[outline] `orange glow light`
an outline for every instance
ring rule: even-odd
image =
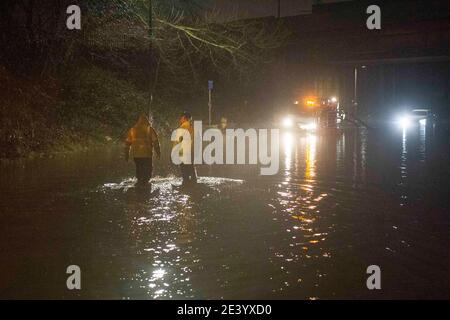
[[[311,107],[315,106],[315,101],[313,100],[308,99],[307,101],[306,99],[306,104],[307,106],[311,106]]]
[[[306,107],[314,107],[318,105],[318,98],[316,96],[312,95],[309,95],[305,96],[303,101],[304,101]]]

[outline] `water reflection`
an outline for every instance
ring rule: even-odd
[[[449,261],[447,217],[446,186],[443,182],[449,169],[447,161],[437,162],[425,131],[420,130],[400,133],[355,131],[339,133],[310,135],[293,133],[283,136],[279,174],[275,176],[251,176],[247,168],[224,167],[219,177],[201,177],[198,188],[182,189],[180,179],[158,171],[149,188],[136,188],[132,177],[133,168],[125,169],[117,161],[119,152],[92,157],[90,161],[72,161],[59,165],[50,161],[44,171],[42,161],[33,167],[10,170],[2,182],[3,197],[0,219],[0,240],[7,255],[0,256],[1,276],[1,284],[0,296],[58,298],[74,298],[73,293],[63,290],[53,275],[61,274],[60,266],[75,262],[82,265],[86,286],[77,298],[161,299],[204,298],[208,299],[321,298],[376,298],[361,282],[368,264],[381,263],[390,273],[385,275],[391,286],[383,291],[383,297],[420,297],[425,292],[445,297]],[[32,282],[39,290],[24,292],[23,286]],[[398,281],[408,269],[408,283]],[[439,154],[449,150],[445,143]],[[246,176],[245,180],[226,178]]]
[[[282,145],[284,152],[284,159],[285,157],[284,165],[285,175],[287,176],[287,180],[289,177],[291,168],[293,160],[292,155],[292,154],[294,150],[294,134],[290,132],[286,132],[282,137]]]
[[[421,120],[419,123],[419,158],[422,163],[425,162],[426,158],[426,138],[427,128],[427,124],[426,120]]]
[[[192,245],[202,237],[203,230],[199,226],[204,218],[199,215],[202,210],[199,201],[204,201],[213,196],[218,196],[224,188],[229,190],[242,184],[242,180],[222,178],[202,177],[199,181],[199,186],[192,190],[186,190],[181,187],[181,180],[177,178],[160,178],[152,179],[151,190],[145,202],[135,201],[141,199],[135,196],[143,192],[142,188],[136,188],[134,179],[126,179],[118,183],[106,183],[99,191],[108,196],[112,196],[111,191],[120,192],[125,198],[125,209],[129,214],[121,224],[123,228],[128,230],[128,236],[127,245],[133,247],[139,258],[133,258],[141,261],[142,266],[148,264],[150,268],[142,267],[126,276],[121,278],[121,282],[130,288],[133,298],[140,292],[142,297],[149,296],[155,299],[192,298],[198,293],[192,287],[190,276],[194,268],[201,267],[202,260],[199,256],[198,249]],[[121,201],[119,194],[114,193],[114,201]],[[127,220],[131,220],[131,224],[128,226]],[[122,298],[128,298],[127,294]],[[115,247],[109,249],[114,251]]]
[[[313,180],[315,178],[316,174],[315,170],[316,166],[316,149],[317,139],[316,135],[308,134],[306,140],[305,162],[306,166],[305,171],[305,179],[309,180]]]
[[[273,285],[272,292],[279,294],[298,289],[318,286],[321,280],[326,277],[326,273],[318,269],[314,277],[309,277],[305,271],[310,264],[314,264],[323,259],[329,259],[332,255],[330,250],[325,249],[323,245],[326,240],[329,230],[326,226],[321,226],[321,204],[327,198],[328,194],[315,188],[316,183],[317,157],[317,148],[318,140],[317,136],[312,134],[295,136],[291,134],[285,136],[284,153],[284,181],[289,183],[280,184],[277,193],[277,197],[272,199],[270,206],[273,210],[274,220],[285,231],[284,235],[272,249],[273,253],[272,262],[275,268],[280,270],[278,275],[270,278]],[[297,169],[293,170],[293,152],[299,157],[294,160]]]
[[[344,134],[337,139],[336,146],[337,151],[336,158],[336,166],[338,170],[342,170],[344,166],[345,156],[345,151],[346,147],[345,140],[346,135]]]
[[[360,157],[361,179],[363,183],[365,183],[367,178],[367,164],[368,158],[367,160],[368,147],[368,143],[367,130],[362,130],[359,138],[360,144]]]
[[[403,128],[402,137],[401,159],[400,167],[401,179],[401,183],[404,184],[408,174],[407,167],[407,153],[408,155],[407,146],[407,133],[408,133],[406,128]]]

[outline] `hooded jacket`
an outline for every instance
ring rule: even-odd
[[[151,126],[148,120],[145,116],[140,116],[138,121],[135,126],[131,128],[128,132],[126,141],[126,145],[130,148],[130,156],[134,158],[152,158],[153,152],[153,148],[157,155],[160,156],[160,146],[159,142],[158,137],[155,131]]]

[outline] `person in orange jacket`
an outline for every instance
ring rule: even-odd
[[[160,146],[158,137],[156,132],[151,125],[147,117],[143,114],[139,118],[136,124],[128,132],[125,144],[125,158],[128,162],[130,156],[133,158],[136,166],[136,177],[139,184],[147,184],[152,176],[153,164],[152,166],[153,150],[154,150],[159,160],[160,156]]]

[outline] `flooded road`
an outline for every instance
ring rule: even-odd
[[[284,134],[279,175],[259,177],[253,168],[200,168],[201,184],[193,190],[182,190],[172,168],[157,164],[151,190],[134,189],[133,166],[120,160],[120,150],[96,151],[52,159],[43,159],[2,165],[0,232],[0,298],[7,298],[194,299],[239,299],[450,298],[450,268],[449,200],[450,146],[447,132],[434,133],[424,128],[411,128],[406,131],[398,130],[348,132],[328,135]],[[80,266],[82,274],[82,291],[66,290],[66,267],[73,264]],[[382,273],[382,290],[369,291],[366,286],[368,265],[379,265]]]

